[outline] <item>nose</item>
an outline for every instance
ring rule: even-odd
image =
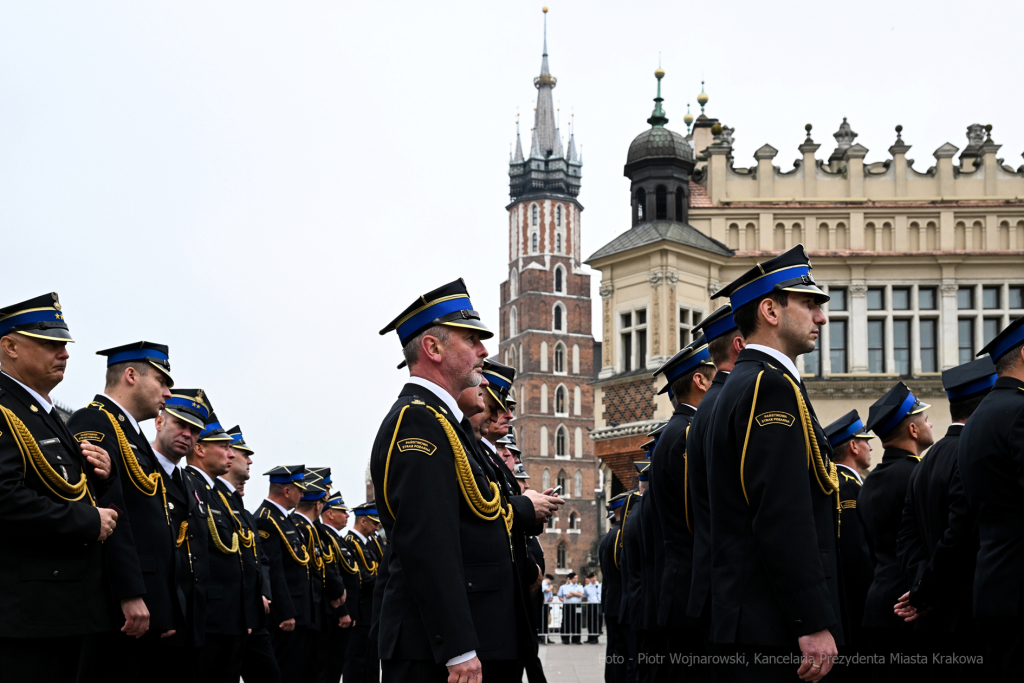
[[[171,398],[172,395],[170,389],[166,386],[164,386],[161,393],[162,398],[166,401],[167,399]]]
[[[69,358],[70,354],[68,350],[66,343],[65,345],[61,347],[56,357],[61,360],[65,360]]]
[[[813,320],[816,325],[822,326],[827,324],[827,319],[820,305],[815,305],[814,312]]]
[[[477,342],[478,349],[477,354],[478,358],[485,358],[489,355],[485,346],[481,340]]]

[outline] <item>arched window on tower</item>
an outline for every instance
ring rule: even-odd
[[[556,267],[554,275],[554,292],[559,293],[564,293],[563,288],[563,269],[560,267]],[[559,238],[560,241],[560,235]]]
[[[564,386],[560,386],[556,389],[555,396],[555,410],[556,414],[567,414],[568,410],[567,405],[567,393]],[[561,438],[562,431],[560,428],[559,433],[559,438]]]
[[[638,222],[642,222],[646,220],[646,194],[645,189],[641,188],[637,190],[636,197],[636,215]]]
[[[561,233],[556,233],[556,247],[555,252],[559,254],[562,253],[562,237]]]
[[[562,492],[568,493],[566,489],[566,474],[564,470],[559,470],[556,481],[556,485],[561,487]]]
[[[568,524],[568,530],[578,530],[579,517],[575,511],[570,513]],[[565,497],[569,497],[568,495]]]
[[[544,468],[542,475],[542,491],[545,491],[550,488],[550,472],[548,468]]]
[[[556,331],[563,331],[563,309],[561,305],[556,305],[553,312],[553,329]]]
[[[583,476],[581,470],[577,469],[574,476],[574,480],[573,493],[574,497],[578,498],[582,498],[583,482]]]
[[[510,273],[509,280],[509,299],[511,300],[516,298],[518,294],[518,273],[516,269],[512,269]]]
[[[656,205],[655,210],[656,216],[656,220],[667,220],[667,190],[665,186],[659,185],[656,189]]]
[[[531,240],[531,249],[532,253],[537,253],[539,246],[539,237],[537,233],[533,233]]]
[[[555,373],[565,373],[566,361],[566,347],[560,342],[558,342],[555,347],[554,354],[554,369]]]
[[[685,211],[684,212],[685,193],[682,187],[678,187],[675,193],[675,211],[674,220],[682,222],[684,221]]]
[[[559,427],[556,433],[556,456],[568,456],[568,438],[566,429],[563,427]],[[559,474],[560,483],[565,491],[564,480],[564,471]]]
[[[537,205],[532,205],[532,225],[536,227],[539,223],[539,209]]]
[[[567,568],[567,549],[565,543],[560,543],[557,547],[557,569],[563,570]]]
[[[560,205],[556,207],[556,227],[561,227],[562,223],[562,208]]]
[[[509,337],[516,336],[518,333],[518,329],[517,310],[515,306],[511,306],[509,314]]]

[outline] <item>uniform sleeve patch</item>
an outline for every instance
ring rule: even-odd
[[[396,444],[400,452],[413,451],[418,451],[431,456],[437,449],[435,445],[428,441],[418,438],[407,438],[398,441]]]
[[[97,431],[86,431],[75,434],[75,439],[80,443],[87,440],[95,444],[101,443],[105,436],[105,434]]]
[[[269,539],[270,535],[271,534],[267,531],[261,530],[258,532],[261,538],[265,539]]]
[[[853,509],[857,507],[857,501],[853,499],[849,500],[845,500],[841,501],[841,509]]]
[[[791,427],[795,421],[795,417],[788,413],[780,411],[769,411],[756,416],[755,419],[760,427],[763,427],[776,424]]]

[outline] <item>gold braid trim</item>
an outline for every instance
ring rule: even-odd
[[[395,516],[390,504],[387,493],[387,486],[391,455],[394,447],[404,414],[409,405],[403,407],[399,414],[392,440],[388,453],[385,469],[383,487],[384,501],[393,519]]]
[[[8,408],[0,405],[0,410],[3,414],[21,453],[24,468],[28,462],[47,488],[61,499],[74,502],[87,498],[90,505],[95,506],[95,502],[88,488],[88,483],[84,468],[78,483],[72,484],[59,475],[47,461],[31,433],[22,421]]]
[[[188,521],[184,520],[180,525],[178,534],[176,542],[176,547],[180,547],[183,542],[186,538],[188,526]]]
[[[839,479],[836,464],[829,462],[827,469],[824,460],[821,455],[817,441],[814,435],[812,422],[807,404],[793,379],[785,375],[794,390],[800,414],[805,441],[809,468],[813,460],[815,478],[820,488],[825,495],[835,495],[836,509],[841,514],[841,505],[839,491]]]
[[[693,535],[692,510],[689,493],[688,474],[688,455],[684,449],[683,457],[684,459],[684,504],[685,516],[687,528],[691,536]],[[684,434],[684,442],[686,441],[690,427],[689,424]]]
[[[216,547],[219,551],[225,554],[233,554],[239,552],[239,543],[238,536],[233,530],[231,538],[231,547],[225,545],[220,537],[219,532],[213,519],[213,513],[208,504],[208,511],[207,520],[210,533]]]
[[[361,547],[361,542],[357,539],[353,539],[353,545],[357,553],[361,559],[364,567],[366,568],[367,572],[373,575],[377,574],[378,568],[378,563],[368,561]]]
[[[171,524],[167,505],[166,492],[161,475],[155,471],[149,475],[145,474],[124,433],[114,416],[104,408],[100,407],[99,410],[105,414],[113,426],[121,453],[122,459],[129,474],[128,478],[140,492],[149,497],[153,497],[159,487],[163,501],[163,507],[168,525]]]
[[[281,529],[272,515],[268,514],[265,518],[273,523],[279,534],[292,559],[297,563],[303,566],[308,566],[310,557],[304,546],[302,549],[305,556],[303,559],[300,559],[295,552],[288,540],[285,534]]]
[[[252,548],[255,556],[255,536],[252,530],[247,530],[235,514],[231,506],[221,490],[217,492],[235,523],[237,527],[237,533],[241,541],[242,546],[248,548]]]
[[[323,543],[314,524],[312,527],[317,539],[317,544],[320,545],[324,564],[333,564],[335,561],[335,556],[333,549]]]
[[[425,406],[435,415],[446,435],[453,452],[458,481],[464,497],[470,508],[476,516],[486,521],[492,521],[501,516],[505,525],[507,534],[511,531],[513,520],[513,510],[510,504],[503,510],[500,490],[497,484],[489,481],[489,490],[493,496],[491,500],[486,500],[477,485],[466,453],[456,433],[446,418],[430,406]]]
[[[748,424],[741,455],[740,472],[741,488],[748,506],[750,503],[745,484],[744,471],[745,459],[752,426],[755,414],[760,382],[765,371],[761,370],[758,375],[755,384],[755,390]]]
[[[359,570],[357,565],[354,562],[350,564],[341,549],[337,539],[333,535],[328,537],[334,549],[332,555],[338,559],[338,563],[348,574],[359,574]]]
[[[308,536],[308,544],[307,555],[313,560],[313,568],[318,572],[323,573],[324,569],[324,559],[315,552],[316,548],[316,543],[319,538],[311,524],[307,524]]]
[[[617,533],[613,557],[615,565],[618,569],[619,565],[619,551],[624,545],[624,533],[626,521],[630,512],[631,512],[634,495],[629,495],[626,501],[625,508],[622,518],[620,529]]]

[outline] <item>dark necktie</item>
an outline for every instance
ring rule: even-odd
[[[185,497],[185,489],[181,473],[181,469],[175,466],[172,475],[172,480],[174,484],[178,489],[183,498]]]

